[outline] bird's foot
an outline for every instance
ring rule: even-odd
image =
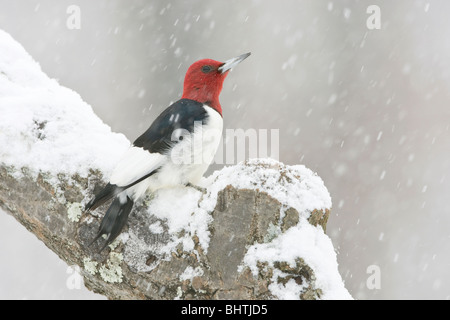
[[[207,190],[208,189],[204,188],[194,185],[190,183],[187,183],[186,186],[189,187],[193,188],[199,191],[204,194],[206,194]]]

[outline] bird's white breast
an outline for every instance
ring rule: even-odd
[[[165,155],[165,160],[156,173],[128,190],[128,194],[135,199],[140,197],[149,189],[153,191],[160,188],[188,183],[197,184],[212,162],[221,140],[223,127],[223,120],[220,114],[216,111],[208,106],[203,106],[207,112],[208,118],[203,125],[201,121],[195,125],[193,133],[185,132],[180,134],[179,132],[173,134],[173,140],[178,142],[174,146],[169,153]]]
[[[223,120],[220,114],[208,106],[204,106],[209,118],[204,125],[200,121],[196,124],[193,132],[182,135],[182,140],[177,143],[168,155],[171,161],[163,166],[157,176],[162,185],[166,184],[184,184],[189,182],[195,184],[199,181],[213,160],[222,136]]]

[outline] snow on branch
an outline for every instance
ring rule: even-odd
[[[201,182],[206,192],[183,186],[159,190],[137,205],[130,216],[127,227],[114,243],[100,254],[96,246],[86,247],[97,231],[105,207],[100,208],[93,213],[83,214],[82,208],[94,191],[105,183],[118,159],[130,144],[124,136],[113,132],[74,91],[63,87],[43,73],[40,67],[20,45],[6,33],[0,30],[0,206],[14,217],[70,265],[79,264],[87,288],[113,299],[344,299],[351,298],[338,272],[336,257],[331,241],[324,231],[331,207],[331,198],[321,178],[304,166],[288,166],[274,160],[256,159],[218,170]]]

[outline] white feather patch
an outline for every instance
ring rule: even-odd
[[[139,147],[131,147],[125,154],[113,172],[110,183],[120,186],[126,186],[145,176],[154,170],[159,169],[157,173],[126,190],[126,194],[135,200],[141,197],[149,189],[153,191],[160,188],[182,184],[190,182],[196,185],[205,172],[212,161],[219,145],[222,135],[223,120],[219,113],[208,107],[204,106],[209,116],[208,122],[204,125],[196,124],[193,134],[183,135],[183,140],[179,141],[180,135],[177,129],[173,135],[174,147],[165,155],[157,153],[151,153]],[[174,121],[179,120],[174,116]]]
[[[151,153],[139,147],[131,146],[118,163],[113,172],[110,179],[110,183],[120,186],[125,186],[130,184],[148,174],[162,165],[166,160],[167,156],[157,153]]]

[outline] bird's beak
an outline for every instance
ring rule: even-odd
[[[233,58],[228,60],[219,67],[218,70],[220,73],[224,73],[230,70],[249,56],[250,56],[251,53],[249,52]]]

